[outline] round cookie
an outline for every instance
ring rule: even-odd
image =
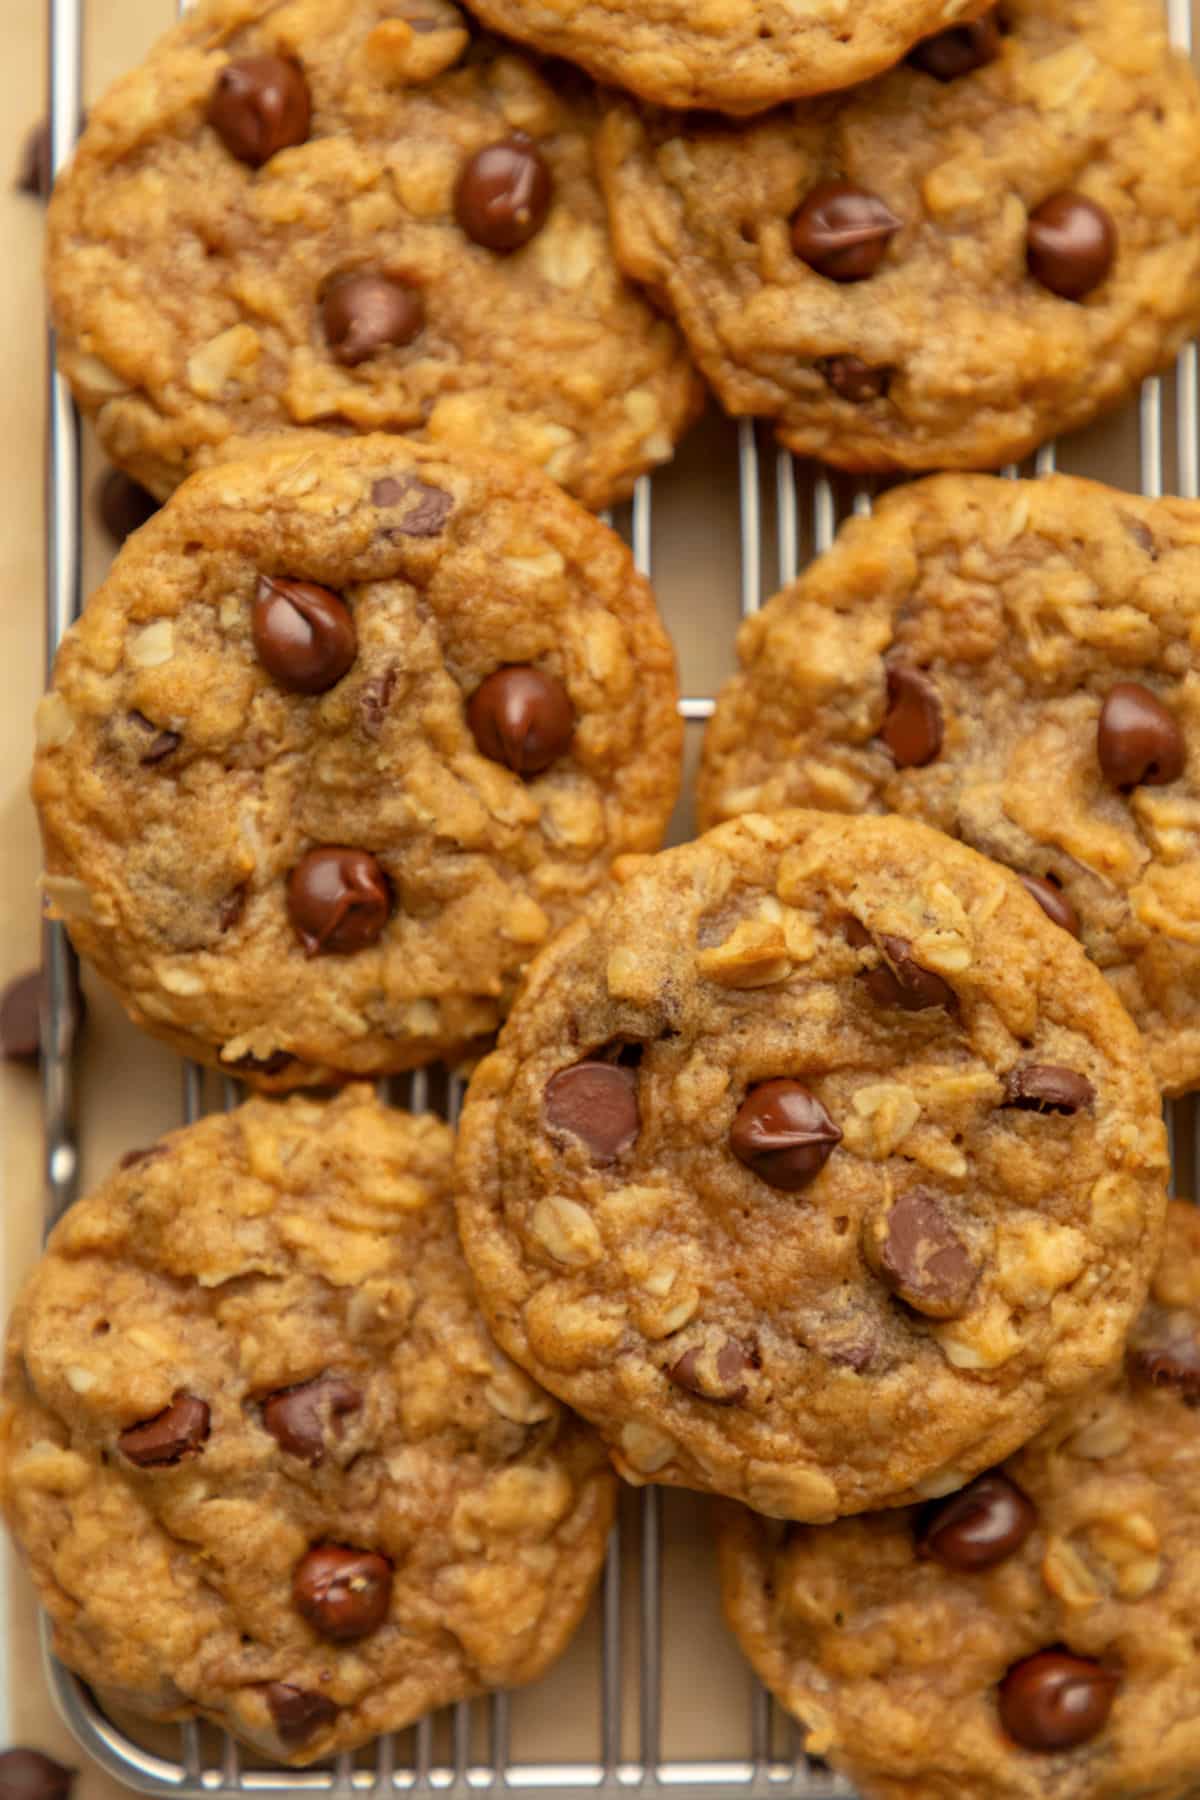
[[[1200,1214],[1184,1202],[1170,1209],[1165,1252],[1121,1379],[1076,1402],[1009,1464],[939,1504],[786,1533],[731,1507],[721,1525],[721,1558],[726,1610],[734,1632],[763,1681],[808,1729],[808,1748],[851,1776],[867,1800],[1046,1800],[1123,1800],[1134,1794],[1181,1800],[1200,1783],[1200,1670],[1193,1643],[1200,1588],[1200,1433],[1194,1408],[1200,1393]]]
[[[544,477],[515,462],[461,455],[382,436],[338,441],[303,433],[284,448],[197,474],[128,544],[59,652],[51,693],[39,704],[34,788],[46,844],[46,894],[79,948],[118,989],[134,1020],[184,1052],[273,1087],[394,1071],[455,1055],[496,1030],[526,960],[606,877],[614,855],[659,844],[678,786],[681,735],[672,648],[625,546]]]
[[[1140,377],[1166,361],[1200,322],[1200,195],[1190,175],[1200,157],[1200,91],[1185,59],[1168,49],[1158,0],[1007,0],[1002,12],[922,49],[904,65],[847,95],[782,110],[744,127],[614,106],[599,148],[618,257],[678,318],[699,365],[729,412],[772,418],[785,445],[848,469],[990,467],[1018,457],[1116,403]]]
[[[1200,1082],[1200,848],[1192,818],[1200,815],[1200,504],[1181,500],[1148,501],[1067,476],[1017,484],[986,477],[944,476],[894,491],[869,518],[847,524],[834,549],[741,629],[740,670],[722,692],[706,740],[699,795],[705,820],[803,805],[848,812],[887,811],[913,816],[961,838],[1026,877],[1052,918],[1084,943],[1142,1029],[1159,1084],[1176,1095]]]
[[[862,81],[895,63],[918,40],[979,7],[967,0],[877,0],[856,10],[836,5],[800,8],[786,0],[748,0],[702,7],[681,0],[581,0],[548,6],[540,0],[470,0],[473,10],[492,28],[547,52],[578,62],[600,80],[626,88],[650,102],[673,108],[712,108],[731,115],[748,115],[795,97],[824,93]],[[970,26],[949,27],[948,38],[969,42]]]
[[[460,1229],[484,1310],[500,1343],[529,1373],[598,1425],[622,1475],[722,1492],[769,1514],[815,1521],[948,1491],[1029,1439],[1056,1407],[1118,1359],[1155,1262],[1164,1210],[1164,1137],[1155,1090],[1136,1031],[1096,970],[1004,869],[913,821],[798,813],[743,818],[640,864],[536,959],[497,1048],[475,1071],[461,1123],[456,1176]]]
[[[700,404],[700,388],[675,332],[621,276],[614,262],[592,161],[597,107],[584,82],[550,84],[529,60],[471,32],[461,12],[444,0],[204,0],[95,107],[71,168],[58,182],[49,217],[48,270],[60,365],[111,458],[162,498],[192,469],[224,456],[228,437],[309,425],[333,431],[422,431],[448,448],[490,446],[522,455],[596,509],[628,494],[637,475],[665,461]]]
[[[135,1155],[61,1222],[21,1293],[9,1329],[0,1473],[5,1512],[54,1624],[57,1654],[107,1698],[157,1718],[205,1717],[285,1762],[302,1763],[402,1727],[437,1705],[538,1676],[569,1642],[602,1564],[616,1486],[595,1438],[509,1364],[488,1338],[470,1292],[450,1204],[452,1133],[437,1120],[388,1111],[361,1085],[330,1103],[255,1100],[231,1114],[210,1117]]]

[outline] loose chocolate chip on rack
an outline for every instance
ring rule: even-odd
[[[893,370],[889,367],[873,367],[852,353],[818,358],[815,366],[830,388],[842,398],[855,404],[886,396]]]
[[[392,508],[405,504],[401,518],[389,525],[389,532],[412,537],[433,537],[440,533],[453,506],[452,496],[447,492],[412,475],[401,478],[383,477],[375,482],[372,489],[372,503],[379,508]]]
[[[927,1316],[944,1319],[958,1317],[965,1309],[978,1274],[969,1252],[950,1225],[938,1201],[924,1190],[914,1189],[898,1197],[883,1218],[868,1222],[863,1246],[869,1260],[887,1286],[908,1305]]]
[[[322,847],[307,852],[289,876],[287,891],[288,914],[307,954],[350,954],[368,947],[380,938],[391,912],[391,890],[378,860],[366,851],[340,847]]]
[[[1128,1367],[1135,1377],[1156,1387],[1176,1389],[1188,1403],[1200,1402],[1200,1349],[1191,1315],[1183,1311],[1170,1311],[1153,1306],[1145,1309],[1137,1326],[1127,1354]]]
[[[1125,790],[1140,785],[1163,785],[1175,781],[1183,772],[1186,756],[1184,738],[1177,721],[1156,694],[1138,682],[1119,682],[1108,692],[1100,712],[1097,731],[1097,753],[1102,772],[1111,783]]]
[[[359,1410],[364,1402],[361,1391],[346,1379],[336,1376],[325,1376],[273,1393],[262,1402],[263,1426],[276,1440],[283,1451],[316,1467],[323,1462],[330,1437],[340,1437],[343,1430],[342,1420],[346,1415]]]
[[[35,1064],[39,1058],[41,1046],[40,1022],[43,981],[41,970],[32,970],[10,981],[0,994],[0,1053],[5,1061]]]
[[[77,1772],[61,1765],[40,1751],[23,1747],[14,1747],[0,1752],[0,1800],[68,1800]]]
[[[942,706],[933,682],[917,670],[895,663],[887,666],[887,709],[879,734],[900,768],[925,766],[939,755],[943,741]]]
[[[306,142],[311,126],[311,95],[304,72],[297,62],[280,56],[265,54],[240,58],[228,63],[219,75],[209,102],[208,121],[232,155],[242,162],[257,169],[283,149]]]
[[[546,1085],[544,1096],[545,1120],[551,1130],[571,1135],[583,1143],[595,1164],[603,1166],[613,1162],[636,1141],[641,1125],[636,1071],[623,1065],[586,1059],[557,1073]]]
[[[730,1130],[730,1146],[736,1158],[768,1184],[785,1192],[798,1192],[810,1184],[820,1172],[843,1136],[822,1103],[798,1080],[776,1077],[752,1088],[739,1108]]]
[[[111,469],[101,478],[96,491],[96,507],[102,523],[109,536],[118,546],[123,545],[127,538],[159,511],[161,503],[142,486],[121,470]]]
[[[356,366],[386,349],[406,346],[420,334],[424,324],[424,303],[413,285],[376,274],[364,273],[339,278],[327,291],[322,302],[322,316],[326,338],[336,360],[347,366]]]
[[[532,667],[519,665],[501,668],[486,678],[467,704],[467,720],[481,754],[524,776],[540,774],[568,750],[574,733],[575,715],[568,692],[559,678]]]
[[[51,189],[51,144],[49,119],[44,119],[30,129],[22,147],[15,186],[18,192],[35,198],[48,199]]]
[[[895,1006],[907,1011],[919,1011],[938,1006],[954,1011],[957,1007],[957,997],[948,983],[935,973],[922,967],[913,957],[909,943],[898,936],[883,934],[878,942],[887,962],[864,976],[864,985],[874,1001],[881,1006]]]
[[[1018,877],[1023,885],[1053,923],[1077,938],[1082,934],[1077,910],[1065,893],[1051,882],[1040,877],[1022,874]]]
[[[951,27],[919,42],[909,54],[907,62],[945,84],[992,63],[1000,53],[1001,35],[997,14],[993,10],[977,20]]]
[[[455,215],[463,232],[477,244],[496,251],[512,251],[528,243],[543,227],[552,201],[553,181],[548,165],[530,136],[518,131],[507,139],[479,150],[463,167],[454,192]]]
[[[880,265],[889,242],[902,223],[880,197],[845,181],[828,181],[817,186],[807,196],[791,220],[791,241],[796,254],[819,274],[839,282],[855,282],[872,276]]]
[[[160,728],[142,713],[135,710],[130,715],[135,724],[144,730],[154,734],[151,740],[138,759],[142,766],[155,766],[163,761],[177,750],[182,742],[181,734],[170,729]]]
[[[1095,1098],[1095,1088],[1087,1078],[1063,1066],[1027,1064],[1012,1068],[1005,1076],[1005,1105],[1042,1114],[1054,1113],[1072,1115],[1090,1106]]]
[[[1022,1491],[1003,1474],[991,1473],[983,1476],[924,1514],[918,1536],[918,1552],[934,1558],[957,1572],[971,1572],[992,1567],[1014,1554],[1024,1543],[1036,1524],[1036,1510]]]
[[[206,1403],[193,1396],[181,1393],[159,1414],[122,1432],[118,1439],[118,1446],[123,1455],[138,1467],[147,1468],[175,1466],[187,1455],[198,1453],[210,1434],[210,1409]]]
[[[740,1345],[727,1338],[715,1351],[704,1345],[691,1346],[668,1370],[669,1378],[674,1384],[697,1397],[719,1405],[736,1405],[745,1400],[748,1391],[743,1378],[751,1362]]]
[[[1116,252],[1116,234],[1111,218],[1103,208],[1080,194],[1064,191],[1050,196],[1029,217],[1027,231],[1027,264],[1031,275],[1043,286],[1061,298],[1078,301],[1099,286],[1109,272]]]
[[[293,1578],[293,1599],[297,1609],[314,1629],[335,1642],[351,1642],[369,1635],[386,1620],[392,1591],[392,1569],[387,1559],[377,1553],[333,1545],[321,1545],[310,1550],[298,1565]]]
[[[259,660],[281,687],[310,696],[326,692],[344,676],[357,655],[357,635],[353,617],[343,601],[330,590],[308,581],[265,577],[259,579],[252,615],[253,640]]]
[[[340,1709],[324,1696],[283,1682],[272,1682],[266,1686],[266,1700],[281,1740],[288,1746],[300,1746],[309,1740],[322,1728],[334,1722]]]
[[[1073,1748],[1095,1737],[1107,1722],[1120,1682],[1117,1672],[1058,1648],[1041,1651],[1012,1666],[999,1688],[999,1709],[1001,1724],[1010,1737],[1029,1750],[1048,1752]]]

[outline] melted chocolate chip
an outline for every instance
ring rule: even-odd
[[[544,158],[528,134],[519,132],[478,152],[464,165],[455,189],[455,214],[462,231],[477,244],[494,251],[512,251],[526,244],[541,230],[547,218],[553,195],[553,178]]]
[[[919,42],[909,54],[907,62],[943,83],[949,83],[993,62],[1000,53],[1001,35],[997,13],[993,11],[976,20],[951,27]]]
[[[1166,1309],[1150,1303],[1143,1311],[1133,1333],[1127,1355],[1128,1368],[1136,1379],[1158,1388],[1176,1390],[1188,1404],[1200,1404],[1200,1345],[1195,1317],[1184,1309]]]
[[[142,1468],[156,1468],[176,1465],[187,1456],[199,1453],[210,1433],[210,1410],[207,1404],[191,1395],[181,1393],[159,1414],[122,1432],[118,1439],[118,1448],[129,1461]]]
[[[588,1059],[560,1071],[545,1086],[544,1107],[547,1126],[555,1132],[568,1134],[583,1143],[593,1163],[601,1166],[611,1164],[636,1141],[641,1126],[636,1071],[625,1066]]]
[[[534,667],[516,665],[499,669],[486,678],[467,704],[467,720],[481,754],[525,777],[540,774],[569,749],[574,733],[575,713],[565,685],[556,677]]]
[[[993,1567],[1015,1553],[1024,1543],[1036,1524],[1036,1512],[1031,1502],[1012,1481],[1000,1473],[988,1473],[924,1513],[918,1539],[920,1554],[933,1557],[957,1572],[971,1572]]]
[[[144,730],[154,734],[150,742],[139,758],[140,766],[155,766],[174,753],[182,742],[181,734],[169,729],[161,729],[142,713],[136,710],[129,715],[135,723]]]
[[[288,914],[307,954],[351,954],[373,945],[381,936],[391,912],[391,889],[380,864],[370,853],[352,848],[322,847],[309,851],[292,871],[287,884]]]
[[[730,1133],[730,1146],[736,1158],[769,1185],[786,1192],[799,1192],[816,1178],[843,1136],[822,1103],[798,1080],[778,1077],[752,1087],[735,1115]]]
[[[278,1391],[262,1401],[263,1426],[276,1440],[283,1451],[315,1467],[321,1465],[331,1440],[342,1436],[344,1416],[359,1410],[364,1402],[361,1390],[340,1376],[322,1376],[311,1381]]]
[[[1021,874],[1019,878],[1023,885],[1053,923],[1077,938],[1081,936],[1081,926],[1077,910],[1065,893],[1051,882],[1036,876]]]
[[[387,1559],[376,1553],[334,1545],[321,1545],[310,1550],[298,1565],[293,1578],[293,1601],[298,1611],[318,1633],[336,1642],[354,1642],[375,1632],[387,1617],[392,1591],[392,1568]]]
[[[1108,692],[1100,712],[1097,731],[1097,753],[1102,772],[1113,785],[1127,790],[1139,785],[1163,785],[1175,781],[1183,772],[1187,752],[1179,723],[1155,693],[1138,682],[1120,682]]]
[[[61,1765],[37,1749],[14,1747],[0,1752],[0,1800],[69,1800],[77,1771]]]
[[[351,368],[390,348],[405,347],[417,337],[424,326],[424,306],[421,296],[411,284],[378,274],[362,273],[343,277],[330,286],[322,302],[322,317],[327,340],[334,359]]]
[[[950,1225],[938,1200],[919,1188],[898,1196],[884,1217],[869,1222],[864,1245],[868,1258],[890,1290],[915,1310],[927,1316],[943,1319],[958,1317],[964,1312],[979,1274],[968,1251]]]
[[[899,768],[923,767],[938,757],[943,741],[942,711],[936,688],[929,677],[914,669],[894,663],[887,666],[887,710],[879,734]]]
[[[874,274],[882,261],[889,242],[902,223],[881,198],[846,181],[828,181],[811,190],[791,221],[791,241],[796,254],[823,277],[843,283],[863,280]]]
[[[677,1386],[697,1397],[718,1405],[736,1405],[745,1400],[748,1390],[743,1379],[750,1366],[750,1359],[740,1345],[727,1338],[716,1349],[706,1344],[689,1347],[667,1371],[670,1380]]]
[[[380,674],[370,677],[363,683],[359,696],[359,715],[363,730],[369,737],[377,738],[381,735],[397,680],[397,669],[392,666]]]
[[[1005,1077],[1005,1106],[1045,1114],[1054,1113],[1072,1115],[1090,1106],[1095,1098],[1095,1088],[1087,1078],[1068,1068],[1054,1065],[1025,1064],[1009,1070]]]
[[[1106,1725],[1121,1680],[1117,1674],[1098,1663],[1058,1648],[1043,1650],[1011,1667],[1000,1686],[998,1698],[1001,1723],[1010,1738],[1027,1749],[1046,1753],[1073,1748],[1095,1737]]]
[[[852,353],[818,358],[815,366],[833,392],[852,404],[861,404],[870,400],[886,396],[893,371],[890,366],[873,367]]]
[[[101,478],[96,491],[96,507],[102,523],[109,536],[118,546],[123,545],[129,536],[159,511],[161,503],[142,486],[121,470],[111,469]]]
[[[1027,231],[1027,262],[1030,274],[1053,294],[1072,301],[1080,300],[1102,283],[1112,266],[1116,250],[1116,233],[1110,216],[1101,206],[1076,193],[1064,191],[1047,198],[1029,217]]]
[[[277,1732],[285,1745],[297,1747],[306,1743],[324,1727],[333,1723],[338,1716],[339,1708],[324,1696],[287,1683],[273,1682],[266,1686],[266,1698]]]
[[[311,97],[305,74],[297,61],[265,53],[236,59],[224,67],[212,91],[207,120],[235,159],[257,169],[282,149],[306,142],[311,128]]]
[[[384,477],[375,482],[372,489],[372,502],[376,507],[388,509],[404,505],[403,515],[388,526],[389,534],[413,537],[432,537],[440,534],[453,507],[453,498],[448,492],[413,475],[407,475],[402,478]]]
[[[259,580],[252,614],[252,635],[258,659],[276,681],[290,691],[310,695],[325,693],[345,675],[357,655],[357,635],[354,619],[344,602],[329,589],[307,581],[261,576]]]
[[[908,1011],[921,1011],[938,1005],[952,1011],[957,1009],[957,997],[948,983],[916,962],[911,953],[911,947],[905,939],[884,933],[879,940],[879,946],[887,962],[864,976],[864,985],[874,1001],[881,1006],[898,1007]]]

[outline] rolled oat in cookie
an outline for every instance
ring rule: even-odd
[[[624,1477],[723,1492],[770,1516],[814,1521],[948,1493],[1025,1442],[1061,1405],[1118,1362],[1157,1257],[1165,1202],[1165,1145],[1158,1098],[1138,1034],[1098,971],[1007,870],[918,822],[792,812],[748,816],[618,872],[625,878],[535,959],[495,1052],[477,1067],[464,1107],[457,1159],[457,1202],[464,1245],[491,1328],[513,1360],[597,1425]]]

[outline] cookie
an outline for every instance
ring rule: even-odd
[[[1190,1204],[1174,1202],[1150,1303],[1135,1329],[1123,1376],[1075,1402],[1011,1462],[933,1506],[847,1520],[825,1530],[793,1529],[784,1534],[739,1509],[728,1509],[720,1530],[723,1585],[729,1622],[763,1681],[808,1730],[808,1748],[853,1777],[868,1800],[960,1800],[1123,1800],[1134,1793],[1181,1800],[1200,1783],[1200,1671],[1193,1645],[1198,1592],[1197,1401],[1200,1397],[1200,1216]]]
[[[1097,971],[1007,871],[917,822],[801,813],[746,817],[641,864],[536,959],[497,1048],[475,1071],[462,1120],[456,1174],[460,1228],[486,1316],[505,1351],[598,1427],[624,1476],[722,1492],[769,1514],[813,1521],[950,1491],[1027,1440],[1061,1404],[1118,1359],[1155,1263],[1163,1212],[1165,1151],[1157,1096],[1136,1031]]]
[[[772,418],[785,445],[848,469],[995,467],[1112,406],[1146,373],[1164,363],[1200,323],[1200,196],[1190,175],[1200,157],[1200,92],[1188,64],[1167,46],[1158,0],[1015,0],[990,18],[923,45],[901,68],[840,97],[779,110],[745,127],[615,105],[599,143],[618,258],[677,316],[699,365],[729,412]]]
[[[457,1055],[495,1030],[531,953],[602,884],[617,853],[657,846],[673,806],[682,747],[673,654],[646,585],[618,537],[526,466],[378,436],[344,441],[303,434],[283,449],[197,474],[127,544],[58,654],[51,693],[39,705],[34,789],[45,839],[47,898],[80,949],[116,987],[135,1021],[181,1050],[265,1086],[286,1087],[357,1074],[378,1075]]]
[[[847,812],[888,811],[920,818],[1014,868],[1062,931],[1080,938],[1142,1029],[1159,1085],[1174,1095],[1200,1083],[1200,848],[1188,821],[1200,814],[1200,692],[1193,666],[1200,633],[1200,505],[1179,499],[1148,501],[1063,475],[1019,485],[984,476],[944,476],[894,491],[869,518],[846,525],[834,549],[741,629],[740,669],[721,694],[706,740],[700,787],[701,814],[710,823],[737,813],[806,805]]]
[[[471,1296],[449,1199],[452,1135],[438,1120],[388,1111],[361,1085],[330,1102],[254,1100],[232,1114],[210,1117],[133,1156],[61,1221],[19,1298],[9,1329],[0,1482],[6,1515],[54,1625],[56,1653],[106,1698],[163,1720],[198,1716],[227,1728],[274,1759],[300,1764],[402,1727],[435,1706],[538,1676],[567,1645],[601,1568],[616,1486],[595,1438],[507,1362],[488,1337]]]
[[[597,106],[585,84],[548,79],[529,59],[471,32],[461,12],[442,0],[204,0],[97,106],[49,214],[48,270],[60,365],[111,458],[161,498],[190,471],[223,455],[226,438],[296,426],[347,432],[420,430],[447,448],[491,446],[524,456],[596,509],[628,494],[637,475],[665,461],[699,406],[699,386],[675,332],[618,273],[592,164]]]
[[[826,93],[864,80],[891,66],[922,38],[945,27],[949,42],[970,42],[973,27],[949,23],[978,8],[969,0],[885,0],[851,10],[838,1],[802,10],[784,0],[737,0],[698,8],[684,0],[658,0],[650,9],[638,0],[572,0],[566,5],[544,5],[541,0],[471,0],[472,9],[494,30],[581,64],[600,80],[632,91],[646,101],[673,108],[712,108],[731,115],[749,115],[795,97]]]

